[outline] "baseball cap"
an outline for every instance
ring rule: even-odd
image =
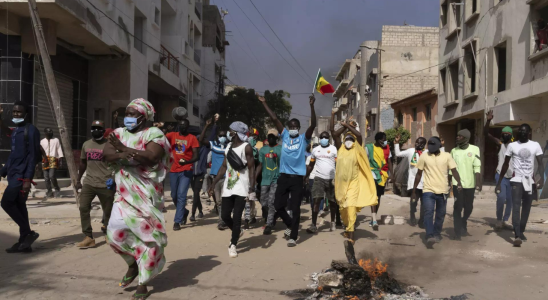
[[[104,121],[100,120],[94,120],[91,125],[93,127],[98,127],[102,128],[106,127],[104,125]]]
[[[267,135],[267,136],[271,134],[272,134],[277,137],[279,135],[278,131],[274,128],[272,128],[268,130]]]

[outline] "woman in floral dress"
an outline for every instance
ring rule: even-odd
[[[129,267],[127,272],[120,283],[121,287],[126,288],[135,278],[139,277],[139,285],[132,299],[144,299],[148,296],[147,283],[162,271],[165,263],[164,249],[167,245],[167,239],[164,218],[161,211],[164,205],[162,200],[163,190],[163,182],[170,164],[169,143],[161,130],[155,127],[146,128],[146,121],[154,118],[154,109],[150,102],[143,99],[135,99],[127,106],[124,122],[125,128],[119,128],[109,135],[109,141],[104,150],[104,158],[114,168],[117,192],[110,221],[107,228],[107,240],[113,250],[124,258]]]

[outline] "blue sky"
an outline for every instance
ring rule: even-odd
[[[225,18],[227,37],[229,43],[226,59],[227,76],[232,83],[261,91],[282,89],[293,94],[289,100],[293,106],[293,116],[307,122],[310,111],[308,104],[308,95],[295,93],[308,93],[312,91],[312,85],[310,77],[314,79],[320,67],[324,76],[335,88],[338,84],[332,76],[338,71],[344,60],[353,56],[363,41],[370,40],[380,40],[382,25],[403,25],[404,21],[408,24],[418,26],[438,26],[439,0],[252,0],[262,14],[304,69],[307,74],[296,64],[262,19],[249,0],[212,0],[213,4],[228,10],[229,14]],[[334,98],[317,94],[316,109],[317,115],[329,115]],[[296,70],[300,72],[301,76],[293,70],[261,35],[244,14],[242,10]]]

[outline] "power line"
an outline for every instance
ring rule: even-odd
[[[301,69],[309,78],[310,80],[314,81],[302,66],[298,61],[293,55],[291,52],[286,46],[274,30],[262,14],[252,0],[249,0],[253,6],[270,29],[274,34],[279,41],[293,59]]]
[[[294,68],[292,64],[288,62],[286,58],[279,52],[269,40],[260,30],[235,0],[232,1],[236,4],[236,5],[242,12],[244,15],[251,23],[257,30],[261,35],[269,44],[290,67],[304,80],[307,81],[307,79],[303,76]],[[312,82],[313,84],[313,79]]]

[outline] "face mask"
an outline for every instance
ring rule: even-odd
[[[348,149],[352,148],[354,144],[354,142],[352,141],[345,141],[345,147]]]
[[[101,140],[104,136],[104,131],[100,130],[93,130],[92,129],[91,134],[93,138],[93,139],[97,140]]]
[[[249,137],[248,141],[251,146],[254,147],[257,143],[256,139],[254,138],[256,137]]]
[[[19,124],[23,122],[24,122],[24,118],[13,118],[12,121],[14,124]]]
[[[224,137],[220,137],[219,139],[219,141],[221,144],[225,144],[227,140],[227,138],[223,136]]]
[[[141,122],[137,123],[138,119],[139,118],[129,117],[125,117],[124,120],[124,124],[126,128],[130,131],[134,129],[141,124]]]
[[[227,133],[227,140],[230,141],[232,140],[232,135],[229,133]]]
[[[298,136],[299,132],[298,130],[289,130],[289,134],[291,137],[295,137]]]
[[[269,146],[274,147],[277,143],[277,138],[269,138],[268,140]]]
[[[502,141],[505,143],[509,142],[510,140],[511,142],[512,136],[510,135],[502,135]]]
[[[384,141],[383,143],[383,147],[386,147],[387,145],[387,141]]]
[[[320,142],[321,146],[325,147],[328,146],[329,142],[329,139],[323,138],[324,139],[320,139]]]

